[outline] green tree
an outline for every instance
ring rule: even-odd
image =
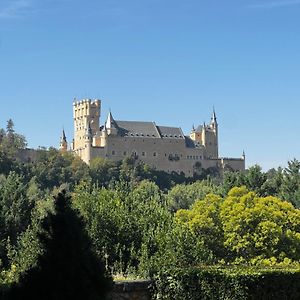
[[[207,251],[211,251],[214,256],[213,261],[215,262],[219,259],[226,257],[226,250],[224,246],[224,238],[222,226],[220,218],[220,206],[222,202],[222,197],[212,194],[208,194],[203,200],[199,200],[194,203],[190,210],[178,210],[175,215],[175,219],[177,223],[183,226],[187,226],[192,233]]]
[[[175,212],[180,209],[188,209],[196,200],[200,200],[204,199],[207,194],[211,193],[220,194],[221,190],[216,184],[211,181],[207,180],[203,180],[201,181],[197,181],[191,184],[187,184],[175,185],[172,189],[168,191],[167,197],[169,206],[171,210]]]
[[[39,237],[44,253],[38,256],[37,264],[20,277],[19,283],[12,288],[11,295],[11,299],[46,299],[57,300],[62,299],[66,300],[71,299],[99,299],[103,298],[109,289],[111,284],[111,279],[105,272],[102,262],[97,258],[92,250],[90,241],[85,231],[83,222],[76,211],[71,208],[70,198],[66,196],[65,192],[61,192],[55,199],[54,206],[54,213],[50,213],[47,218],[45,218],[42,226],[43,232]]]
[[[222,223],[224,234],[224,245],[233,255],[237,261],[246,261],[254,263],[266,259],[272,259],[278,262],[282,261],[286,258],[296,261],[300,259],[300,211],[294,208],[290,203],[282,201],[275,197],[258,197],[254,192],[250,192],[244,187],[233,188],[225,199],[221,206],[220,218]]]
[[[18,149],[23,149],[28,145],[24,136],[15,132],[14,128],[14,124],[12,120],[10,118],[7,122],[6,131],[2,129],[0,133],[1,137],[0,138],[0,151],[1,149],[10,154],[11,157],[15,156],[17,152]]]
[[[21,232],[25,231],[27,227],[30,223],[31,211],[35,204],[29,200],[27,196],[27,185],[23,183],[23,179],[13,171],[6,177],[4,176],[0,177],[0,222],[1,226],[0,237],[0,242],[2,245],[0,252],[0,257],[5,266],[8,264],[7,251],[6,253],[7,240],[15,246],[17,239]]]
[[[284,169],[280,195],[283,199],[289,201],[295,205],[296,207],[300,208],[300,161],[299,161],[295,159],[293,160],[288,162],[288,167]]]

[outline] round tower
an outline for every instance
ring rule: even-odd
[[[86,127],[87,128],[86,131],[84,138],[84,155],[81,157],[83,161],[84,161],[88,164],[90,163],[92,152],[91,154],[92,150],[93,135],[91,125],[89,122]]]

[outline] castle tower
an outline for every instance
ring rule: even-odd
[[[85,139],[86,133],[89,129],[88,126],[90,127],[92,136],[96,134],[99,130],[100,117],[101,101],[97,99],[92,101],[91,99],[84,99],[86,100],[77,101],[75,100],[73,104],[74,131],[74,137],[73,150],[76,152],[81,149],[85,148]]]
[[[213,151],[213,157],[217,158],[218,156],[218,126],[217,119],[215,111],[214,107],[211,119],[210,128],[212,129],[213,133],[212,141]]]
[[[85,146],[84,147],[82,159],[88,164],[90,163],[91,157],[92,148],[93,136],[91,125],[89,122],[86,126],[86,131],[84,137],[84,142]]]
[[[63,130],[62,135],[61,137],[59,150],[62,152],[66,152],[68,147],[68,145],[64,129]]]
[[[214,108],[213,111],[210,124],[207,125],[206,126],[204,122],[202,133],[202,140],[206,150],[205,152],[206,154],[206,158],[218,158],[218,126],[216,114]]]

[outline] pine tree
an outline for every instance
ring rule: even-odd
[[[54,200],[55,213],[50,213],[42,225],[44,233],[40,237],[41,242],[45,251],[39,258],[36,266],[31,269],[22,276],[18,285],[12,288],[11,299],[41,299],[45,300],[104,299],[106,294],[112,283],[111,277],[105,273],[104,267],[92,250],[90,239],[85,231],[83,222],[77,211],[71,208],[70,198],[66,196],[66,192],[61,192]]]

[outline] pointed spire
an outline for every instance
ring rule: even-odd
[[[63,128],[61,139],[62,142],[67,142],[65,132]]]
[[[212,118],[211,119],[212,123],[217,123],[217,119],[214,106],[213,105],[213,109]]]
[[[106,129],[116,128],[115,122],[111,112],[109,109],[109,112],[106,123],[105,124]]]
[[[195,128],[193,123],[192,128],[192,132],[195,132]]]
[[[243,149],[242,158],[243,159],[245,160],[246,157],[245,152]]]
[[[64,129],[63,129],[60,142],[60,148],[59,146],[60,151],[67,151],[68,145]]]

